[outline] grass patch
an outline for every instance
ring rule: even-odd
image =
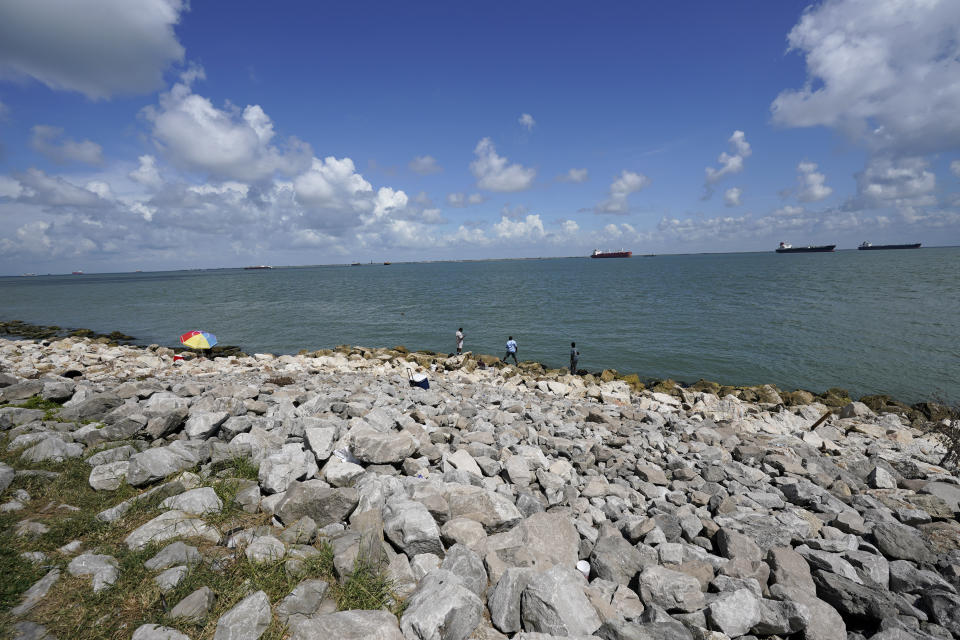
[[[396,602],[393,596],[394,583],[386,574],[381,564],[358,558],[352,570],[345,578],[343,582],[332,585],[339,610],[367,609],[372,610],[378,610],[386,607],[392,610],[391,606]]]
[[[0,404],[0,408],[19,408],[35,410],[43,410],[45,413],[43,419],[45,421],[59,421],[59,413],[62,408],[61,404],[51,400],[47,400],[38,395],[34,395],[23,402],[18,404],[8,403]]]
[[[242,456],[235,456],[229,460],[225,469],[228,470],[233,477],[249,480],[258,481],[259,465],[250,458]]]

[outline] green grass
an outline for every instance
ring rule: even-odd
[[[6,407],[40,410],[44,410],[45,414],[43,419],[46,421],[59,421],[59,412],[62,408],[61,404],[51,400],[46,400],[38,395],[34,395],[23,402],[18,404],[8,403],[0,404],[0,408],[8,408]]]

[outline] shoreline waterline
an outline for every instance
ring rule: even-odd
[[[872,410],[895,412],[907,415],[911,410],[930,418],[930,407],[948,404],[950,400],[932,394],[927,399],[911,404],[885,394],[866,394],[856,398],[844,387],[835,387],[819,392],[806,389],[785,390],[772,383],[749,385],[733,385],[701,378],[694,382],[664,378],[641,378],[636,372],[626,373],[614,369],[590,370],[582,368],[572,374],[589,382],[624,381],[635,391],[649,390],[683,397],[682,391],[707,392],[723,397],[731,393],[740,400],[792,406],[821,402],[835,411],[855,400],[866,403]],[[337,353],[358,354],[365,358],[387,354],[404,358],[412,364],[425,370],[460,369],[463,361],[474,361],[479,368],[508,369],[512,366],[522,376],[547,377],[571,374],[566,367],[550,367],[536,360],[521,360],[518,365],[509,365],[496,355],[466,351],[461,355],[424,349],[416,350],[403,345],[387,346],[338,345],[332,348],[302,349],[290,354],[265,353],[273,357],[300,355],[323,356]],[[218,345],[202,354],[181,345],[146,343],[116,330],[103,334],[86,328],[66,328],[50,325],[34,325],[18,321],[0,321],[0,336],[31,341],[51,341],[66,338],[86,339],[147,350],[155,346],[186,354],[187,358],[203,355],[212,359],[250,356],[241,345]],[[458,360],[454,366],[449,363]]]

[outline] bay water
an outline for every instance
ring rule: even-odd
[[[454,351],[454,331],[463,326],[466,350],[502,356],[508,335],[518,340],[520,359],[533,359],[554,367],[567,366],[570,341],[577,341],[581,367],[595,372],[608,367],[647,378],[671,378],[691,383],[700,378],[736,385],[772,383],[786,390],[801,388],[817,392],[833,387],[847,388],[855,397],[883,392],[908,403],[938,398],[954,402],[960,397],[960,247],[897,251],[841,251],[823,254],[752,253],[673,255],[600,260],[585,258],[319,266],[245,270],[239,269],[0,278],[0,320],[128,333],[144,344],[177,345],[180,333],[196,328],[216,334],[221,344],[237,345],[247,352],[293,353],[345,344]]]

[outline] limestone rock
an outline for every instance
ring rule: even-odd
[[[521,597],[521,618],[525,630],[564,636],[590,635],[600,627],[601,622],[595,610],[584,593],[585,580],[577,570],[561,565],[556,565],[545,572],[534,575],[524,590]]]
[[[111,556],[85,553],[74,558],[69,564],[67,569],[70,574],[76,576],[83,576],[88,575],[92,576],[92,583],[94,594],[102,591],[115,583],[118,576],[119,562]]]
[[[212,589],[208,587],[203,586],[193,592],[177,603],[169,613],[168,617],[172,619],[181,619],[193,622],[200,622],[206,617],[215,603],[216,597]]]
[[[181,511],[171,510],[160,515],[137,528],[126,537],[124,541],[131,550],[138,550],[143,548],[151,542],[160,542],[179,537],[200,537],[215,543],[219,543],[221,538],[220,532],[200,519]]]
[[[290,640],[313,640],[323,638],[342,640],[404,640],[404,635],[400,630],[396,617],[385,611],[350,610],[316,616],[296,623],[292,626]],[[432,636],[407,636],[407,638],[426,638]],[[444,635],[445,640],[454,636]]]
[[[694,577],[659,566],[650,566],[643,570],[639,577],[639,593],[642,601],[647,605],[655,605],[670,611],[693,612],[704,608],[705,600],[698,581]]]
[[[224,614],[218,620],[213,640],[257,640],[266,630],[272,620],[272,616],[269,599],[265,591],[258,591],[245,598]]]
[[[422,503],[402,498],[394,498],[387,502],[383,509],[384,523],[383,533],[410,558],[421,553],[432,553],[438,556],[442,556],[444,552],[440,539],[440,531],[436,522]]]
[[[287,490],[283,499],[277,507],[276,514],[283,523],[293,523],[305,516],[309,516],[321,528],[331,524],[345,521],[356,507],[359,501],[359,492],[354,488],[329,488],[323,481],[317,480],[295,483]]]
[[[164,499],[160,506],[164,508],[179,510],[189,514],[202,515],[209,513],[216,513],[222,510],[223,504],[212,487],[202,487],[187,491],[181,494]]]
[[[145,624],[137,628],[132,635],[131,640],[190,640],[190,637],[180,632],[175,629],[154,624]]]
[[[428,574],[421,580],[417,590],[408,601],[407,607],[400,621],[400,627],[406,640],[464,640],[470,635],[480,622],[484,608],[482,601],[454,575],[441,569],[436,569]]]
[[[129,461],[120,461],[97,465],[91,471],[88,482],[93,490],[107,490],[112,491],[118,489],[125,480],[127,476]]]
[[[304,478],[309,479],[317,473],[318,469],[314,456],[310,453],[303,450],[300,444],[295,443],[283,445],[280,450],[270,454],[262,461],[259,468],[258,477],[262,490],[267,494],[286,491],[294,481]]]

